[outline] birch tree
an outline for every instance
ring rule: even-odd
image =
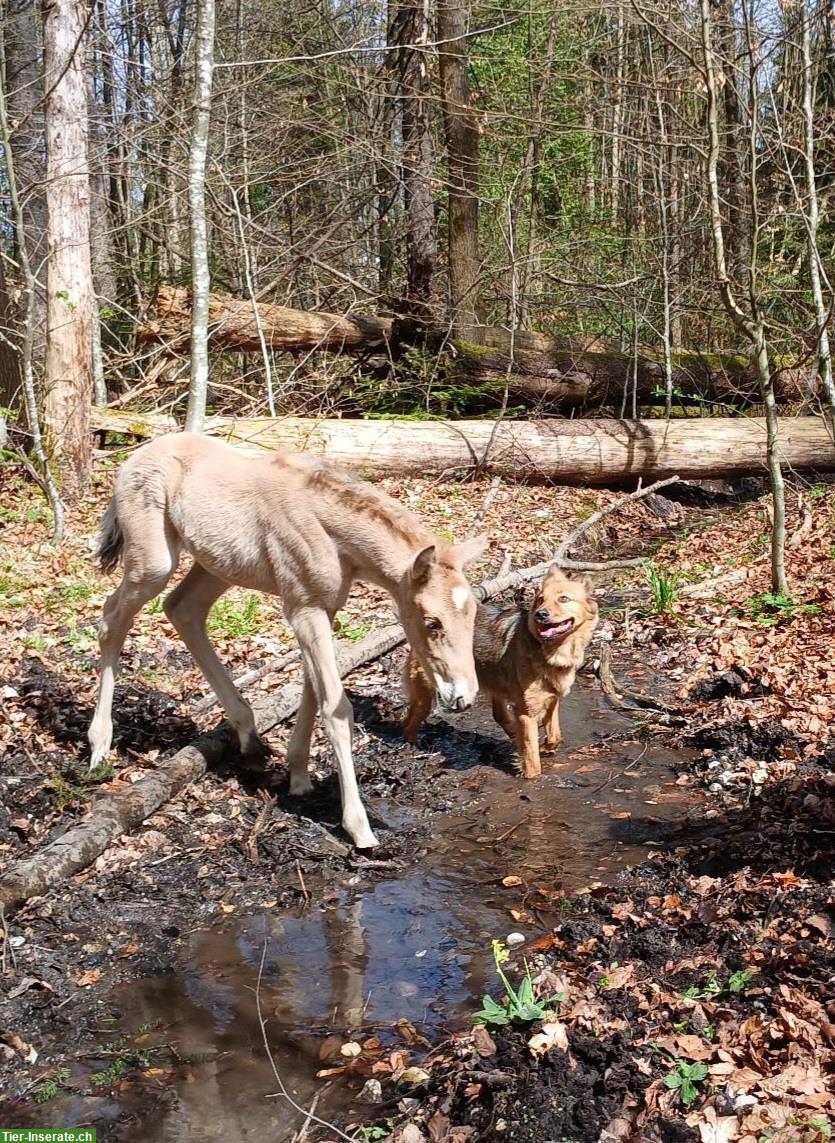
[[[90,250],[90,208],[87,88],[84,63],[87,10],[83,0],[49,0],[43,4],[46,143],[47,266],[46,347],[44,371],[44,420],[46,452],[53,464],[63,498],[69,503],[77,501],[88,488],[92,456],[90,413],[93,385],[92,336],[93,289]]]
[[[185,428],[189,431],[200,432],[204,424],[208,383],[208,312],[210,280],[205,190],[206,167],[209,137],[214,56],[215,18],[215,0],[198,0],[197,28],[195,42],[195,72],[193,122],[188,171],[188,193],[190,221],[192,288],[191,357],[189,393]]]

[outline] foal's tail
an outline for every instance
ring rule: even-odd
[[[120,560],[124,543],[124,536],[118,520],[115,497],[112,497],[100,526],[96,556],[99,566],[104,573],[115,569]]]

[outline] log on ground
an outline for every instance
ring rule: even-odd
[[[484,346],[451,340],[446,329],[426,328],[423,324],[372,315],[350,315],[300,310],[265,302],[257,303],[257,314],[252,302],[223,294],[211,294],[209,304],[210,345],[217,351],[262,352],[261,335],[272,352],[303,353],[319,349],[342,353],[382,354],[381,367],[396,374],[398,357],[410,346],[422,346],[437,354],[447,383],[477,388],[467,399],[473,414],[502,403],[506,386],[510,401],[549,411],[619,406],[625,391],[643,405],[663,404],[667,377],[662,354],[643,347],[635,358],[603,344],[522,331],[512,335],[499,328],[483,326]],[[760,400],[755,367],[749,355],[676,350],[672,355],[671,376],[676,402],[708,402],[744,406]],[[187,350],[190,336],[191,294],[186,288],[162,284],[154,297],[151,316],[135,330],[138,342],[162,342],[174,352]],[[786,363],[774,371],[774,389],[778,401],[799,401],[807,394],[808,382],[805,369]]]
[[[510,479],[543,480],[564,484],[611,485],[638,478],[651,479],[677,474],[684,478],[706,478],[765,472],[766,423],[760,418],[706,418],[630,421],[606,419],[473,421],[323,420],[300,418],[239,419],[208,417],[204,431],[232,443],[253,448],[291,448],[310,452],[366,473],[431,474],[477,470]],[[779,419],[780,454],[784,464],[796,470],[835,471],[835,448],[823,421],[813,417]],[[151,437],[176,427],[171,418],[96,408],[92,409],[94,429]]]

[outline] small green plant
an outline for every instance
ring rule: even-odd
[[[517,990],[512,987],[502,967],[509,960],[509,953],[504,943],[499,940],[493,940],[492,945],[493,956],[496,970],[505,988],[504,1003],[497,1003],[488,994],[483,997],[483,1008],[473,1016],[473,1022],[491,1027],[497,1027],[511,1023],[524,1024],[543,1019],[551,1006],[562,999],[561,994],[548,999],[535,996],[529,967],[525,963],[525,974]]]
[[[723,989],[717,978],[717,974],[715,970],[710,970],[703,985],[693,985],[689,987],[683,992],[683,996],[689,999],[709,999],[721,993]]]
[[[754,971],[750,969],[744,969],[736,972],[731,975],[728,982],[728,990],[734,994],[740,994],[744,992],[749,982],[755,975]]]
[[[67,1068],[60,1067],[52,1070],[39,1086],[33,1092],[36,1104],[42,1104],[48,1102],[57,1096],[64,1082],[70,1077],[71,1073]]]
[[[79,805],[86,798],[86,791],[81,787],[68,782],[61,776],[56,774],[50,777],[47,782],[47,786],[51,789],[55,796],[55,806],[61,810]]]
[[[660,614],[672,611],[679,592],[681,577],[681,572],[657,567],[654,561],[649,561],[646,566],[646,576],[652,598],[654,613]]]
[[[763,592],[748,597],[745,606],[746,613],[763,624],[772,625],[783,619],[792,619],[797,614],[820,614],[821,608],[815,604],[805,604],[797,602],[789,594],[774,592]]]
[[[249,637],[258,631],[258,615],[261,602],[258,594],[250,593],[240,599],[222,598],[213,606],[208,619],[207,628],[209,633],[224,634],[233,638]]]
[[[112,761],[104,760],[91,770],[89,772],[87,776],[91,781],[102,782],[108,781],[114,777],[116,772],[114,763]]]
[[[678,1091],[681,1102],[685,1108],[689,1108],[699,1096],[697,1085],[708,1076],[708,1069],[706,1064],[699,1062],[689,1062],[678,1058],[674,1061],[675,1069],[665,1077],[663,1082],[669,1089]]]
[[[103,1070],[91,1075],[89,1081],[91,1088],[114,1088],[118,1082],[130,1069],[130,1063],[124,1057],[118,1056]]]
[[[371,626],[360,620],[354,618],[344,611],[338,611],[334,618],[334,632],[337,637],[353,642],[357,642],[366,636],[371,630]]]
[[[390,1137],[391,1131],[391,1121],[387,1121],[387,1126],[373,1125],[360,1126],[357,1131],[356,1137],[363,1143],[377,1143]]]

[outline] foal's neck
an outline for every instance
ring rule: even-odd
[[[403,579],[419,552],[439,541],[411,510],[373,486],[335,474],[326,469],[316,474],[313,487],[324,495],[319,517],[322,524],[349,558],[356,578],[377,584],[399,599]]]

